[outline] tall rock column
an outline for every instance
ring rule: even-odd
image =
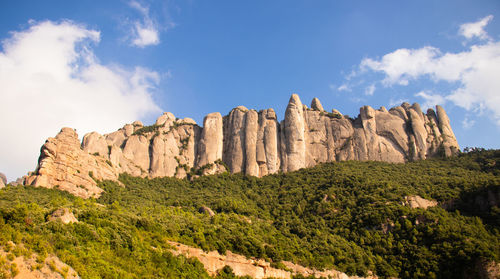
[[[224,149],[223,160],[229,167],[232,173],[237,173],[245,171],[245,120],[248,109],[243,106],[239,106],[236,108],[232,109],[228,116],[224,118]]]
[[[257,154],[256,150],[258,133],[258,114],[255,110],[251,110],[246,113],[245,126],[245,151],[246,155],[245,168],[245,173],[249,175],[255,176],[259,176],[259,167],[257,163],[256,154]]]
[[[204,124],[202,132],[201,138],[198,144],[198,151],[197,167],[201,167],[210,163],[212,163],[222,158],[223,142],[223,123],[221,114],[219,112],[215,112],[207,115],[204,119]]]
[[[452,129],[450,125],[450,121],[445,111],[441,106],[437,105],[436,109],[438,120],[438,125],[443,140],[442,145],[444,149],[445,156],[451,156],[456,154],[459,150],[459,146]]]
[[[260,171],[260,176],[275,173],[280,169],[280,151],[279,125],[277,121],[276,112],[272,109],[267,109],[259,112],[259,124],[257,146],[256,151],[257,161]]]
[[[375,111],[372,107],[368,106],[363,106],[360,110],[360,115],[365,137],[366,151],[366,158],[360,158],[360,160],[379,160],[380,155],[379,148],[379,141],[377,133],[377,128],[375,116]]]
[[[290,99],[285,113],[284,128],[284,143],[285,151],[284,149],[286,163],[283,170],[285,172],[298,170],[299,169],[305,167],[305,128],[303,106],[298,94],[293,94]]]
[[[414,156],[417,157],[413,159],[425,159],[427,155],[427,141],[428,135],[427,131],[425,127],[425,121],[424,116],[419,105],[416,103],[409,108],[409,118],[411,122],[412,131],[415,139],[415,144],[416,148]],[[409,154],[410,156],[413,154]]]

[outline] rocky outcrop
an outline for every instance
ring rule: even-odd
[[[34,186],[41,186],[51,188],[57,187],[57,188],[85,198],[97,196],[102,192],[102,189],[98,188],[95,180],[102,180],[106,179],[113,180],[117,179],[117,173],[113,167],[108,163],[104,157],[90,154],[82,149],[76,131],[70,128],[63,128],[55,138],[49,138],[42,147],[37,169],[36,168],[35,174],[26,179],[25,183]]]
[[[211,217],[215,216],[215,212],[210,208],[206,206],[201,206],[203,207],[200,207],[198,211],[201,213],[203,213],[207,214]]]
[[[433,207],[438,205],[437,201],[427,200],[417,195],[415,196],[406,196],[404,199],[403,205],[408,206],[411,208],[421,208],[426,209],[429,207]]]
[[[450,156],[458,152],[458,144],[452,129],[450,125],[450,121],[445,111],[441,106],[437,105],[436,107],[438,122],[438,126],[441,133],[442,141],[442,146],[445,156]]]
[[[74,223],[78,223],[78,221],[72,212],[67,208],[59,208],[51,213],[47,218],[48,221],[59,221],[63,223],[64,224]]]
[[[5,187],[7,183],[7,179],[5,175],[2,173],[0,173],[0,188],[1,188]]]
[[[9,252],[6,251],[5,247],[0,247],[0,256],[4,261],[3,265],[0,265],[0,272],[5,278],[28,279],[75,279],[80,278],[74,269],[63,262],[55,255],[51,255],[40,257],[37,253],[32,253],[29,257],[23,254],[12,258],[7,256],[9,254],[13,255],[12,251],[15,246],[20,250],[25,249],[19,244],[17,245],[12,242],[8,242],[7,245],[10,246]],[[6,267],[11,267],[7,269],[3,269]]]
[[[500,263],[495,262],[493,261],[489,261],[479,260],[475,265],[473,270],[470,272],[466,273],[463,277],[469,279],[475,278],[480,279],[496,279],[500,278]]]
[[[171,176],[181,178],[220,173],[228,170],[233,173],[242,173],[258,177],[282,171],[293,171],[325,162],[349,160],[369,160],[399,163],[439,156],[451,156],[459,152],[459,147],[451,128],[449,119],[442,107],[437,106],[436,111],[429,109],[424,115],[419,105],[406,103],[388,110],[383,107],[377,109],[367,106],[360,108],[360,115],[354,119],[341,114],[338,110],[325,111],[319,99],[314,98],[309,108],[303,104],[298,95],[293,94],[289,101],[283,122],[279,123],[273,108],[257,111],[241,106],[235,108],[224,117],[218,112],[207,114],[201,128],[191,118],[178,119],[171,113],[163,113],[152,126],[145,126],[139,121],[126,125],[117,131],[103,135],[94,132],[84,135],[81,145],[76,134],[72,129],[64,128],[56,138],[51,138],[43,145],[37,169],[33,174],[23,180],[25,184],[50,187],[58,186],[82,197],[97,196],[100,192],[94,180],[107,179],[116,179],[120,173],[128,173],[134,176],[149,177]]]
[[[312,269],[288,262],[282,262],[288,270],[284,270],[271,267],[271,264],[261,259],[250,258],[227,251],[225,255],[221,255],[217,251],[205,252],[201,249],[192,247],[169,240],[169,244],[174,248],[170,251],[175,255],[183,255],[189,258],[193,257],[199,260],[204,266],[207,271],[211,276],[215,276],[217,272],[227,266],[231,267],[235,275],[240,276],[247,276],[258,279],[265,278],[283,278],[287,279],[292,277],[292,275],[302,275],[307,277],[312,276],[316,278],[349,279],[363,279],[356,276],[351,277],[342,272],[334,270],[329,270],[321,271]],[[366,279],[374,279],[379,278],[376,276],[370,276]]]
[[[290,99],[285,114],[285,120],[283,121],[282,128],[282,168],[284,172],[293,171],[305,167],[305,155],[306,153],[305,136],[304,108],[298,94],[293,94]]]

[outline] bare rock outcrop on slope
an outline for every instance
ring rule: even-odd
[[[7,245],[10,246],[10,252],[6,251],[5,247],[0,247],[0,257],[5,260],[3,267],[11,266],[15,266],[15,268],[9,268],[9,270],[2,270],[0,265],[0,274],[6,276],[6,278],[27,279],[78,279],[80,278],[75,270],[70,266],[61,261],[56,255],[50,255],[43,257],[43,261],[39,261],[42,257],[35,253],[28,257],[24,255],[14,256],[10,261],[7,255],[12,254],[13,247],[22,245],[17,245],[12,242],[8,242]]]
[[[59,221],[63,223],[64,224],[74,223],[78,223],[78,221],[70,209],[66,208],[59,208],[51,213],[47,218],[48,221]]]
[[[90,154],[82,149],[76,131],[70,128],[63,128],[55,138],[49,138],[42,147],[36,174],[28,178],[26,184],[51,188],[56,187],[60,189],[85,198],[97,196],[103,191],[98,187],[94,179],[102,180],[104,179],[117,180],[117,172],[106,161],[106,159],[100,156]]]
[[[325,162],[349,160],[369,160],[399,163],[439,156],[452,156],[460,150],[446,113],[439,105],[436,110],[430,109],[424,115],[419,105],[404,103],[388,110],[383,107],[377,109],[367,106],[361,107],[359,116],[354,119],[341,114],[338,110],[325,111],[319,99],[314,98],[309,108],[303,104],[298,95],[293,94],[289,101],[283,122],[279,123],[274,109],[254,110],[241,106],[235,108],[224,117],[218,112],[207,114],[201,128],[191,118],[178,119],[171,113],[163,113],[152,126],[145,126],[139,121],[126,125],[117,131],[103,135],[94,132],[84,135],[81,145],[75,131],[66,127],[54,138],[49,138],[42,148],[38,166],[35,172],[24,180],[25,184],[52,188],[57,185],[62,189],[83,197],[97,196],[101,191],[96,185],[95,179],[116,179],[120,173],[128,173],[134,176],[153,177],[173,176],[180,178],[197,175],[216,174],[228,170],[233,173],[243,173],[258,177],[282,171],[293,171]]]
[[[207,271],[211,276],[215,276],[217,272],[227,266],[231,267],[235,275],[240,276],[247,276],[258,279],[265,278],[281,278],[286,279],[290,278],[294,275],[312,276],[316,278],[349,279],[362,279],[362,277],[353,276],[351,277],[342,272],[334,270],[329,270],[321,271],[312,269],[288,262],[282,262],[289,270],[284,270],[271,267],[271,264],[262,259],[248,258],[244,256],[227,251],[224,256],[215,251],[206,252],[201,249],[188,246],[177,242],[169,241],[169,244],[175,248],[170,251],[175,255],[183,255],[189,258],[193,257],[199,260],[204,266]],[[374,279],[379,278],[376,276],[370,276],[365,279]]]
[[[421,208],[426,209],[429,207],[433,207],[438,205],[437,201],[429,200],[423,198],[417,195],[413,196],[406,196],[404,199],[403,205],[409,206],[411,208]]]

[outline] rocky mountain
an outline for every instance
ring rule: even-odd
[[[171,113],[163,113],[152,126],[145,126],[139,121],[127,125],[115,132],[103,135],[95,132],[84,135],[82,143],[73,129],[65,128],[54,138],[49,138],[43,146],[36,171],[24,180],[25,184],[52,188],[57,187],[82,197],[98,196],[102,190],[98,188],[95,180],[109,179],[115,181],[120,173],[128,173],[132,175],[151,178],[169,176],[184,178],[193,171],[197,174],[216,174],[228,170],[232,173],[242,173],[260,177],[280,171],[288,172],[325,162],[351,160],[369,160],[399,163],[439,156],[451,156],[459,152],[459,147],[444,109],[440,106],[423,113],[419,105],[406,103],[388,110],[383,107],[377,110],[367,106],[360,108],[360,115],[354,119],[343,115],[335,109],[330,112],[325,111],[317,98],[313,99],[310,108],[303,104],[298,95],[293,94],[289,101],[283,121],[279,122],[273,108],[257,111],[238,106],[223,117],[219,112],[208,114],[204,119],[203,128],[190,118],[178,119]]]
[[[6,176],[2,173],[0,173],[0,188],[6,187],[4,186],[7,184],[7,180]]]

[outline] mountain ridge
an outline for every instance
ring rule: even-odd
[[[361,107],[359,116],[354,119],[343,115],[335,109],[330,112],[325,111],[317,98],[312,99],[311,108],[304,106],[297,94],[292,94],[286,109],[284,121],[278,122],[274,109],[254,110],[239,105],[223,117],[219,112],[209,113],[204,119],[203,128],[190,118],[178,119],[171,113],[167,112],[160,116],[152,126],[144,126],[139,120],[127,125],[115,132],[103,135],[93,132],[86,134],[80,144],[75,130],[64,127],[55,138],[49,138],[43,146],[36,170],[24,180],[24,184],[51,188],[57,186],[78,196],[87,197],[97,196],[103,191],[97,187],[96,180],[116,180],[121,173],[150,178],[170,176],[181,178],[196,175],[216,174],[226,171],[260,177],[272,173],[293,171],[306,167],[311,167],[323,162],[352,160],[367,161],[383,161],[399,163],[439,156],[453,156],[459,152],[459,147],[445,111],[441,106],[436,106],[436,111],[429,109],[425,115],[418,104],[404,103],[388,110],[383,107],[377,110],[367,106]]]

